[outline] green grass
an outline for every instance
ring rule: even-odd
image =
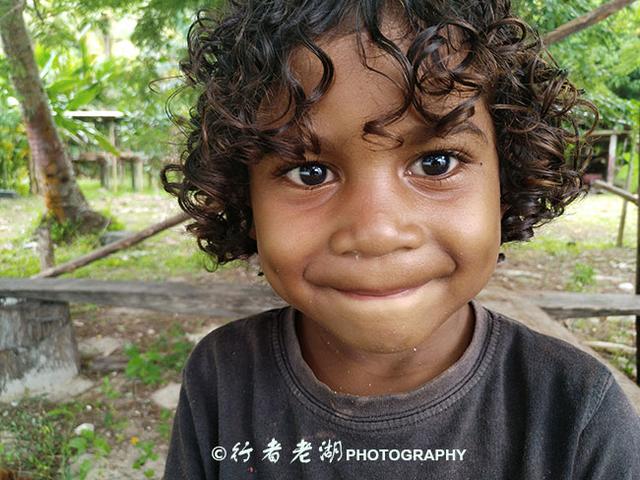
[[[620,317],[612,316],[605,319],[599,318],[579,318],[570,321],[571,328],[578,331],[583,335],[603,341],[625,345],[635,345],[635,338],[633,322],[628,320],[625,323],[625,317]],[[603,350],[598,352],[607,359],[617,368],[634,381],[636,377],[636,361],[634,353],[622,352],[618,352],[614,353]]]
[[[124,373],[128,378],[136,379],[147,385],[160,385],[181,372],[187,358],[193,347],[192,343],[186,339],[184,331],[180,325],[174,324],[167,331],[159,335],[145,351],[141,351],[136,344],[125,345],[124,352],[129,359]]]
[[[595,277],[595,271],[592,266],[579,262],[577,262],[574,266],[570,279],[565,286],[566,290],[574,292],[581,292],[585,291],[596,284]]]
[[[131,465],[131,470],[141,470],[145,478],[154,478],[157,472],[145,466],[149,460],[157,460],[156,442],[152,440],[140,440],[137,436],[129,437],[124,433],[128,426],[127,411],[121,411],[113,402],[125,397],[125,393],[114,386],[109,377],[105,376],[99,384],[100,398],[89,403],[81,401],[54,404],[37,397],[28,398],[11,404],[0,404],[0,465],[34,480],[49,480],[54,478],[65,480],[83,480],[91,473],[98,459],[108,456],[115,447],[133,445],[137,450],[137,454]],[[193,345],[186,340],[184,331],[179,324],[174,324],[143,351],[135,345],[129,345],[125,351],[129,359],[125,374],[132,381],[156,386],[167,383],[181,370]],[[155,431],[162,442],[168,442],[172,423],[173,411],[161,409]],[[94,430],[75,433],[76,427],[84,422],[94,425]],[[128,382],[125,387],[127,392],[133,386]]]
[[[86,431],[79,434],[74,434],[74,428],[81,423],[87,411],[87,406],[82,402],[72,402],[56,405],[34,398],[0,409],[0,429],[5,438],[0,444],[0,464],[34,480],[45,480],[56,478],[66,480],[86,478],[92,463],[88,458],[79,465],[74,472],[70,466],[80,455],[89,454],[94,457],[107,455],[111,449],[111,445],[101,433]],[[96,408],[107,408],[104,404]]]
[[[616,248],[617,236],[623,201],[617,196],[610,194],[591,194],[586,197],[570,205],[563,215],[549,223],[536,229],[534,238],[530,241],[510,244],[503,246],[509,251],[515,252],[522,251],[540,251],[554,255],[575,254],[583,251],[596,250],[607,250]],[[623,241],[623,248],[635,248],[636,240],[637,211],[635,207],[629,204],[627,208],[626,220]]]
[[[99,180],[84,178],[79,181],[84,195],[89,202],[90,202],[102,199],[106,195],[115,198],[121,197],[136,193],[146,195],[157,194],[161,192],[161,188],[148,187],[145,182],[145,188],[137,192],[134,191],[130,183],[126,182],[119,184],[116,190],[107,190],[101,187]]]
[[[570,240],[555,238],[547,233],[543,234],[537,235],[530,241],[507,244],[502,248],[509,252],[536,251],[543,252],[552,255],[576,255],[581,252],[595,250],[606,250],[616,248],[615,241],[597,240]]]
[[[623,201],[611,194],[589,196],[569,206],[564,215],[547,225],[540,227],[531,241],[507,244],[502,247],[509,258],[516,258],[520,255],[534,255],[538,252],[580,262],[580,253],[591,251],[607,251],[615,249],[619,218]],[[106,257],[64,276],[79,278],[87,277],[115,280],[161,280],[203,273],[212,263],[211,259],[198,249],[194,238],[184,233],[184,223],[180,228],[183,233],[176,229],[163,232],[137,245]],[[0,200],[0,277],[27,277],[39,272],[39,261],[30,236],[44,207],[39,198],[27,197],[12,201]],[[148,189],[143,192],[133,192],[127,184],[116,192],[105,191],[96,180],[81,180],[80,185],[91,205],[114,219],[113,228],[137,231],[167,217],[170,213],[178,211],[176,199],[158,190]],[[55,251],[55,264],[60,264],[88,253],[100,246],[97,235],[86,235],[77,238],[70,244],[57,244]],[[629,205],[623,249],[635,249],[637,217],[635,207]]]
[[[161,280],[203,272],[206,266],[211,264],[210,258],[198,249],[194,238],[169,229],[138,244],[94,262],[64,276],[74,278],[89,277],[108,280]],[[43,211],[43,205],[37,197],[28,197],[15,200],[0,200],[0,219],[5,219],[5,223],[0,223],[0,276],[26,278],[40,271],[38,255],[34,247],[32,234]],[[114,219],[111,229],[123,229],[133,232],[165,219],[168,211],[178,211],[176,200],[168,195],[151,190],[144,192],[135,192],[125,189],[115,193],[104,191],[96,181],[81,181],[81,187],[92,207]],[[58,265],[86,254],[100,247],[99,235],[83,235],[75,238],[70,244],[55,243],[55,261]],[[55,240],[59,234],[52,234]]]
[[[503,245],[504,250],[509,256],[539,252],[556,256],[578,257],[581,252],[614,250],[622,201],[609,194],[589,196],[569,207],[563,216],[539,228],[531,241]],[[139,244],[88,265],[66,276],[80,278],[160,280],[204,272],[205,265],[211,265],[211,259],[198,249],[193,237],[171,230],[155,236]],[[178,213],[176,199],[159,190],[148,189],[142,192],[133,192],[127,184],[115,192],[105,191],[96,180],[81,180],[80,185],[92,207],[114,218],[113,228],[122,228],[128,231],[137,231],[166,217],[169,211]],[[0,200],[0,277],[27,277],[39,272],[39,261],[34,248],[29,248],[30,234],[44,208],[40,199],[35,197],[28,197],[17,200]],[[57,265],[90,252],[99,246],[98,236],[82,236],[69,245],[59,244],[54,251]],[[634,248],[636,239],[635,229],[637,220],[635,207],[629,206],[623,248]]]

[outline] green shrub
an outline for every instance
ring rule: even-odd
[[[579,262],[578,261],[575,265],[570,278],[565,287],[568,291],[579,292],[585,291],[589,287],[595,285],[595,269],[589,265]]]

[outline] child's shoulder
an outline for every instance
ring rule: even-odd
[[[536,331],[519,321],[498,312],[488,310],[498,337],[493,365],[502,374],[509,375],[512,380],[516,378],[531,389],[551,395],[551,392],[562,393],[562,395],[585,400],[590,396],[596,404],[615,381],[609,368],[597,358],[564,340]]]
[[[608,371],[607,367],[591,354],[562,339],[536,331],[522,322],[504,314],[487,309],[496,324],[503,342],[507,342],[511,346],[510,355],[526,355],[529,361],[538,366],[551,364],[559,368],[570,368],[574,371],[578,369],[588,371],[595,370],[599,372]]]
[[[280,308],[276,308],[245,317],[233,320],[218,327],[211,331],[200,340],[195,348],[210,348],[216,346],[221,343],[225,343],[231,341],[246,341],[258,333],[262,334],[272,329],[274,323],[289,307],[284,307]]]
[[[275,325],[279,317],[283,314],[287,307],[265,311],[251,316],[232,321],[214,329],[202,338],[196,345],[190,355],[186,365],[186,369],[206,369],[212,372],[217,365],[222,365],[226,363],[244,363],[250,360],[248,357],[263,355],[265,348],[270,344],[272,337],[275,333]],[[255,357],[251,360],[256,361]]]

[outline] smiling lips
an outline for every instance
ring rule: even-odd
[[[352,298],[363,300],[369,300],[393,298],[401,297],[410,294],[419,288],[419,285],[414,287],[407,287],[390,290],[344,290],[335,288],[334,290]]]

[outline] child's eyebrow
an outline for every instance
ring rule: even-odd
[[[444,136],[436,134],[434,126],[427,124],[418,124],[409,129],[403,136],[404,139],[414,143],[423,143],[425,138],[433,138],[435,137],[446,138],[452,135],[469,134],[479,139],[482,143],[487,144],[488,142],[488,137],[484,131],[469,119],[467,119],[448,130]]]
[[[395,132],[402,136],[405,144],[417,144],[426,143],[429,139],[438,138],[447,138],[451,136],[469,134],[477,138],[484,144],[488,144],[488,138],[484,130],[468,119],[451,128],[445,135],[437,135],[434,125],[423,123],[418,123],[400,132]],[[315,135],[322,151],[337,151],[341,150],[340,144],[343,139],[337,139],[331,136],[326,137],[317,133]]]

